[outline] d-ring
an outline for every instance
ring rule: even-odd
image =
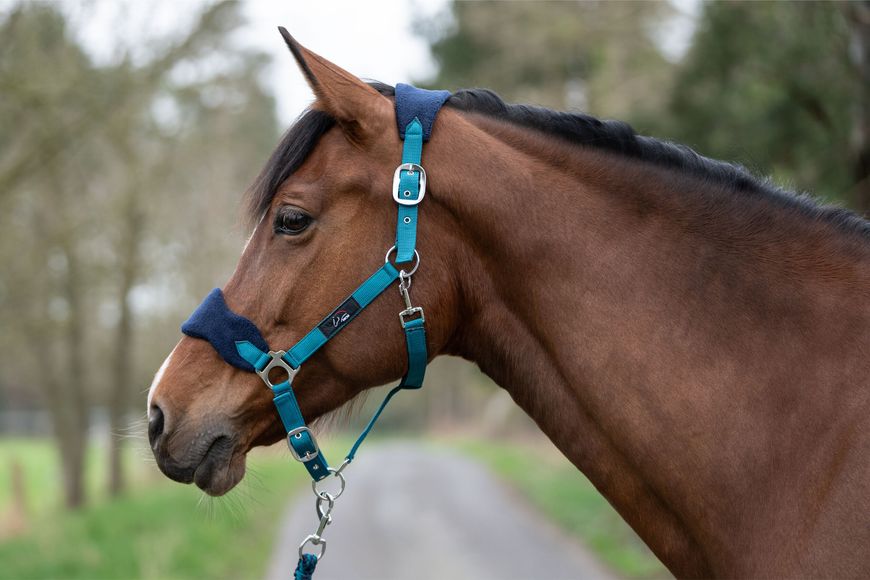
[[[405,271],[405,277],[410,276],[414,274],[417,270],[419,266],[420,262],[420,256],[417,250],[414,250],[414,254],[415,262],[414,266],[410,272]],[[394,244],[387,252],[385,256],[385,263],[390,262],[389,258],[391,253],[396,250],[396,246]]]

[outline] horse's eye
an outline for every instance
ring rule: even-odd
[[[290,208],[281,208],[275,218],[274,230],[276,234],[293,235],[297,235],[303,232],[310,224],[312,220],[311,216],[298,209]]]

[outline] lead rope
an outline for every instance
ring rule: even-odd
[[[384,409],[395,394],[404,389],[416,389],[421,387],[427,359],[425,352],[425,336],[423,329],[425,318],[423,308],[412,304],[410,293],[412,278],[404,269],[399,272],[399,290],[406,308],[398,314],[406,335],[409,363],[408,371],[398,386],[390,390],[380,405],[338,469],[329,468],[329,472],[339,480],[340,487],[335,495],[325,490],[319,490],[317,486],[319,481],[312,481],[312,490],[315,496],[315,506],[319,522],[316,531],[305,538],[299,546],[299,560],[294,573],[294,580],[311,580],[317,564],[326,552],[326,540],[323,536],[325,530],[332,522],[332,513],[336,502],[345,491],[346,481],[343,471],[351,464],[359,447],[371,431]],[[422,335],[422,367],[419,349],[415,352],[415,333]],[[308,544],[320,548],[319,553],[304,552]],[[419,256],[414,269],[419,265]]]

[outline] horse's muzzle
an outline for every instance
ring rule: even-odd
[[[210,495],[221,495],[227,492],[240,480],[244,473],[244,460],[234,462],[235,438],[219,430],[211,428],[205,428],[187,433],[178,432],[166,429],[166,418],[161,408],[152,404],[149,415],[148,434],[151,447],[159,469],[169,478],[180,483],[194,483],[201,489]]]

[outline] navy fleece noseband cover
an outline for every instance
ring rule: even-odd
[[[231,311],[227,306],[221,289],[215,287],[182,326],[181,330],[184,334],[209,341],[215,349],[226,362],[236,367],[249,372],[255,372],[254,367],[239,355],[236,346],[236,341],[248,341],[261,350],[266,352],[270,349],[253,322]]]

